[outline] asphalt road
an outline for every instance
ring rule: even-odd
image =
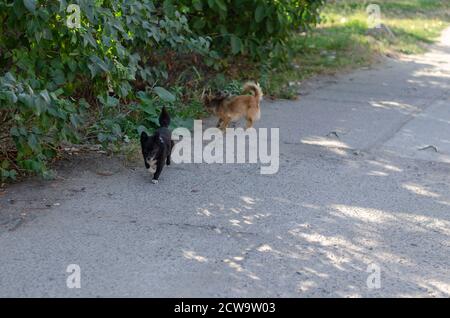
[[[276,175],[261,175],[258,165],[179,164],[164,170],[159,185],[153,185],[141,163],[131,164],[100,155],[61,163],[58,180],[50,181],[31,180],[10,187],[0,194],[0,297],[102,297],[106,296],[145,297],[353,297],[407,296],[450,297],[450,29],[426,55],[388,60],[374,67],[334,77],[306,82],[298,101],[263,102],[262,118],[257,127],[280,127],[280,169]],[[71,264],[77,264],[81,271],[81,288],[68,289],[66,268]],[[369,275],[380,283],[367,286]]]

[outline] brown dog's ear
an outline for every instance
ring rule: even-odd
[[[216,91],[216,92],[213,98],[216,100],[222,101],[223,100],[227,98],[228,96],[229,98],[229,93],[225,91]]]
[[[212,94],[211,90],[210,88],[207,92],[206,90],[207,89],[205,89],[202,95],[202,100],[207,103],[208,103],[215,97]]]
[[[212,98],[208,95],[210,94],[206,94],[206,89],[204,89],[202,94],[202,98],[201,96],[203,103],[207,104],[210,103],[211,99]]]

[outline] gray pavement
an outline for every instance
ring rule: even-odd
[[[9,187],[0,197],[0,297],[105,297],[383,297],[450,297],[450,30],[446,30],[440,42],[428,54],[386,61],[372,68],[329,78],[321,78],[304,83],[299,101],[264,102],[262,119],[257,127],[280,127],[280,172],[275,175],[259,175],[259,165],[233,165],[179,164],[164,170],[159,186],[152,185],[141,163],[131,164],[101,155],[61,162],[57,181],[32,180]],[[81,289],[69,289],[66,285],[68,264],[78,264],[81,269]],[[380,288],[367,288],[368,268],[372,263],[380,269]]]

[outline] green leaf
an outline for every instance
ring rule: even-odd
[[[14,137],[20,137],[21,134],[20,133],[19,129],[16,127],[14,127],[10,129],[10,135]]]
[[[34,14],[36,11],[36,0],[23,0],[23,2],[25,6],[28,10]]]
[[[255,20],[258,24],[259,23],[264,19],[265,15],[265,8],[261,3],[257,8],[255,12]]]
[[[30,134],[28,138],[28,144],[33,151],[37,152],[41,149],[40,148],[39,142],[35,134]]]
[[[170,0],[165,0],[163,3],[164,13],[169,16],[173,16],[174,15],[176,10],[174,6],[172,1]]]
[[[9,102],[14,104],[17,103],[18,99],[18,98],[14,92],[10,91],[7,91],[3,94],[5,94]]]
[[[77,67],[77,62],[75,60],[71,59],[67,62],[67,64],[69,68],[72,72],[76,72],[75,71]]]
[[[23,93],[20,93],[18,99],[19,97],[19,101],[23,103],[26,106],[30,108],[34,107],[33,106],[33,100],[31,96],[27,94]]]
[[[91,78],[94,78],[98,73],[98,68],[93,64],[88,64],[88,67],[91,72]]]
[[[109,72],[109,68],[107,64],[102,60],[100,58],[96,58],[94,59],[96,64],[101,70],[105,72]]]
[[[202,11],[203,7],[202,2],[199,0],[193,0],[193,4],[194,8],[198,11]]]
[[[107,141],[109,136],[107,134],[103,133],[99,133],[97,136],[98,141],[102,143],[106,141]]]
[[[241,41],[237,36],[233,35],[231,37],[231,43],[232,53],[234,54],[238,54],[241,50]]]
[[[268,33],[272,33],[274,32],[274,28],[272,20],[268,19],[270,20],[267,20],[266,26]]]
[[[3,181],[8,179],[15,180],[17,175],[17,172],[14,170],[8,170],[5,168],[0,168],[0,179]]]
[[[176,99],[176,97],[171,93],[165,89],[161,87],[154,87],[153,91],[164,101],[167,102],[174,102]]]
[[[52,78],[55,84],[58,85],[63,85],[65,82],[65,76],[63,70],[59,69],[57,69],[52,72]]]
[[[8,162],[10,161],[4,160],[1,162],[0,169],[5,169],[9,168],[10,163]]]
[[[88,43],[89,44],[94,48],[97,48],[97,43],[95,39],[93,37],[91,33],[86,33],[85,35],[84,33],[83,39],[84,43],[84,47],[86,47]]]
[[[140,125],[137,129],[138,134],[140,135],[143,133],[141,132],[146,132],[148,135],[149,133],[146,127],[142,125]]]
[[[112,133],[117,136],[119,136],[123,133],[122,132],[121,128],[119,124],[114,124],[112,127]]]
[[[51,101],[51,99],[47,90],[42,90],[44,91],[40,92],[40,95],[44,100],[48,105]]]
[[[78,116],[74,115],[75,114],[70,114],[70,121],[73,127],[78,128],[80,124],[81,121],[79,120]]]
[[[202,30],[205,26],[206,24],[204,20],[200,18],[197,18],[193,24],[193,28],[197,30]]]
[[[119,99],[115,98],[116,97],[110,96],[108,95],[105,100],[103,97],[99,98],[103,105],[107,107],[115,107],[119,105]]]
[[[225,12],[227,11],[227,7],[223,0],[215,0],[216,5],[220,8],[221,11],[225,11]]]

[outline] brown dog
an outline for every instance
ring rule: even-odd
[[[224,131],[231,122],[235,122],[244,117],[247,119],[246,129],[251,128],[256,121],[260,119],[260,103],[263,97],[263,93],[259,85],[253,82],[248,82],[243,87],[243,92],[253,92],[253,95],[245,95],[233,96],[220,92],[214,95],[203,93],[202,98],[208,112],[211,113],[219,118],[217,127]]]

